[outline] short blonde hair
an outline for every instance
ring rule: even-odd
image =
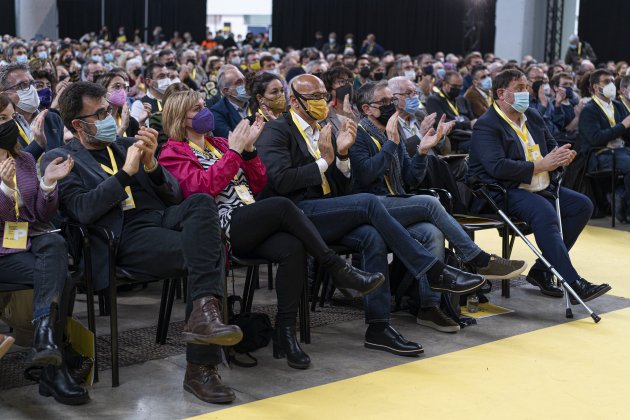
[[[199,92],[191,90],[184,90],[186,91],[173,92],[165,102],[162,114],[162,121],[163,129],[166,135],[171,138],[178,141],[182,141],[186,138],[185,121],[187,113],[203,98]]]

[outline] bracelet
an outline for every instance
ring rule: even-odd
[[[152,168],[147,168],[147,166],[145,165],[143,165],[145,173],[152,173],[156,171],[158,167],[158,163],[156,159],[154,157],[153,159],[153,164]]]
[[[349,153],[342,155],[338,153],[337,156],[337,158],[341,161],[345,161],[349,159],[350,155]]]

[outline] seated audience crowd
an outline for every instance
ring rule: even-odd
[[[565,59],[543,64],[526,55],[521,63],[474,51],[462,56],[440,52],[411,56],[386,50],[371,33],[360,44],[354,35],[318,34],[313,47],[285,50],[271,45],[265,33],[236,41],[231,33],[210,34],[199,44],[185,34],[166,41],[158,30],[152,43],[143,43],[139,36],[110,39],[105,30],[76,39],[26,41],[6,35],[0,41],[0,227],[4,232],[0,253],[0,283],[33,288],[32,316],[33,334],[27,367],[40,370],[39,393],[66,405],[89,402],[88,390],[67,369],[65,324],[72,311],[75,286],[69,271],[69,246],[59,230],[63,221],[109,229],[115,235],[116,265],[141,278],[187,277],[184,339],[187,345],[183,388],[207,403],[230,403],[237,397],[221,379],[222,347],[235,346],[244,336],[240,328],[224,319],[224,281],[231,257],[264,259],[276,264],[277,311],[273,336],[273,356],[300,370],[312,363],[296,337],[297,311],[307,282],[309,257],[331,276],[334,287],[363,295],[366,325],[364,347],[405,357],[423,354],[422,344],[405,339],[390,322],[392,299],[403,276],[410,279],[417,324],[452,334],[462,328],[457,313],[448,310],[451,295],[480,294],[488,280],[512,279],[525,271],[526,261],[508,260],[478,247],[460,224],[457,213],[478,214],[484,204],[472,196],[466,180],[501,184],[510,200],[506,212],[528,223],[543,254],[585,302],[610,291],[610,285],[586,282],[574,269],[568,253],[596,208],[606,206],[606,194],[620,196],[611,216],[630,223],[630,151],[624,142],[630,138],[630,79],[625,62],[597,63],[592,47],[573,36]],[[97,292],[109,287],[107,242],[93,239],[90,264]],[[575,189],[591,179],[579,179],[586,172],[612,169],[613,161],[623,178],[612,192],[593,180],[590,199]],[[547,296],[562,297],[564,291],[540,260],[527,272],[527,280]],[[553,200],[546,195],[562,170],[578,179],[561,189],[563,224],[559,226]],[[14,337],[0,335],[0,358],[11,345]],[[354,265],[336,252],[340,247],[355,256]],[[455,253],[447,259],[445,240]]]

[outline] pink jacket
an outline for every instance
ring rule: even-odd
[[[205,171],[195,155],[187,141],[179,141],[170,138],[160,152],[159,163],[166,169],[178,180],[185,198],[196,193],[206,193],[215,197],[225,189],[237,173],[239,168],[243,169],[251,190],[255,197],[264,188],[268,181],[265,167],[259,157],[246,161],[237,153],[229,150],[227,139],[219,137],[205,137],[209,142],[224,155],[220,160]]]

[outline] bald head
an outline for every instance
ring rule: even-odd
[[[290,102],[292,110],[297,113],[300,117],[313,126],[319,120],[323,120],[326,116],[327,112],[323,112],[321,115],[313,112],[311,108],[314,104],[318,104],[327,110],[327,104],[326,102],[328,93],[322,80],[315,76],[308,74],[303,74],[292,79],[291,83],[290,98]]]
[[[322,93],[326,93],[325,85],[322,80],[315,76],[310,74],[304,74],[294,78],[291,82],[291,87],[295,89],[298,93],[302,95],[306,95]]]

